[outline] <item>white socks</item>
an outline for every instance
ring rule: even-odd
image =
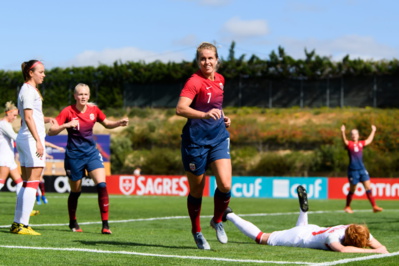
[[[16,209],[15,211],[14,222],[21,223],[25,225],[29,225],[29,223],[30,215],[33,209],[35,203],[36,189],[31,187],[23,187],[20,189],[20,193],[18,193],[17,200]]]
[[[17,197],[18,195],[20,190],[21,190],[23,183],[24,182],[19,182],[21,183],[16,184],[16,192],[15,190]]]
[[[234,213],[229,213],[226,218],[230,221],[243,233],[247,236],[256,241],[256,239],[258,236],[262,231],[256,226],[250,222],[245,220],[238,216]]]
[[[297,221],[296,226],[300,226],[307,225],[308,223],[308,214],[307,212],[303,212],[300,208],[300,211],[299,216]]]

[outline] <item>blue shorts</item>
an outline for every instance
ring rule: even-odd
[[[222,159],[231,159],[230,154],[230,138],[226,138],[225,140],[217,144],[212,146],[208,145],[204,146],[199,146],[191,144],[187,145],[183,143],[181,147],[182,159],[185,171],[190,172],[198,176],[205,173],[209,164],[217,160]]]
[[[96,152],[94,152],[90,155],[86,157],[77,159],[68,157],[69,156],[65,156],[64,167],[67,175],[69,179],[73,181],[77,181],[81,179],[85,176],[86,176],[86,169],[88,173],[89,172],[99,168],[104,168],[103,161],[101,154],[96,150]]]
[[[370,180],[369,174],[368,173],[366,169],[362,169],[358,170],[348,170],[348,177],[350,184],[355,185],[356,185],[360,182],[362,182]]]

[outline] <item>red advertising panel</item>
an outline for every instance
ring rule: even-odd
[[[187,196],[189,192],[189,188],[188,181],[186,176],[182,176],[160,175],[162,176],[154,175],[142,175],[138,176],[130,175],[112,175],[107,177],[107,186],[109,194],[139,195],[146,195],[169,196]],[[206,184],[204,190],[204,196],[209,196],[209,176],[206,179]]]
[[[376,199],[391,200],[399,200],[399,178],[371,178],[372,188],[372,194]],[[345,199],[347,194],[349,190],[349,183],[347,178],[331,178],[331,176],[328,180],[328,199]],[[354,198],[367,199],[364,187],[361,183],[359,183],[356,190]]]

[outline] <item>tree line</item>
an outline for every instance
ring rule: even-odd
[[[73,103],[72,91],[76,84],[80,82],[88,84],[92,91],[92,99],[102,108],[123,108],[123,99],[125,84],[175,84],[182,83],[198,69],[195,59],[191,61],[173,62],[164,63],[160,61],[148,63],[142,61],[134,62],[126,62],[116,61],[111,65],[105,65],[81,67],[54,68],[46,70],[46,80],[41,86],[42,93],[45,99],[43,107],[59,109]],[[304,49],[305,59],[296,59],[286,54],[284,48],[279,46],[276,51],[271,51],[268,58],[262,59],[255,55],[248,56],[244,54],[236,57],[235,48],[235,42],[232,41],[227,58],[221,58],[221,64],[218,72],[224,75],[227,80],[242,77],[261,77],[271,79],[300,79],[315,80],[339,77],[356,77],[386,75],[399,76],[399,60],[395,59],[391,60],[370,61],[359,59],[351,59],[349,55],[345,56],[341,61],[332,61],[331,57],[318,55],[315,50],[309,51]],[[3,101],[2,106],[6,101],[15,99],[19,89],[23,82],[21,71],[8,71],[0,70],[0,91]]]

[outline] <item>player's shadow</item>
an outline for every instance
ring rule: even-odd
[[[84,245],[88,245],[92,246],[99,245],[106,245],[125,246],[132,246],[155,247],[165,248],[176,249],[199,249],[195,247],[174,246],[172,246],[156,244],[140,243],[134,242],[128,242],[108,241],[84,241],[80,240],[75,242],[79,242]]]

